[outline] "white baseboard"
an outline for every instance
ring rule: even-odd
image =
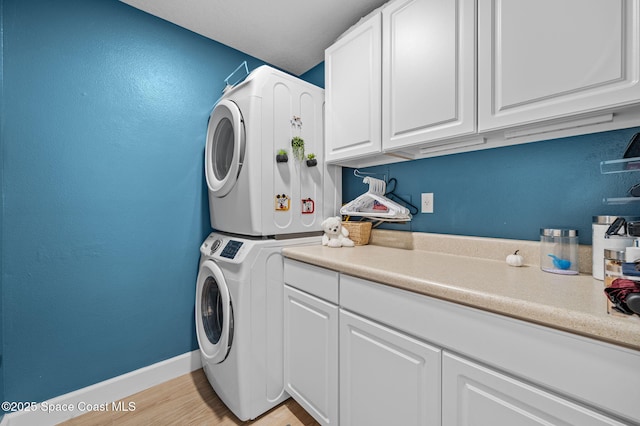
[[[202,367],[199,349],[107,380],[54,398],[37,404],[35,411],[23,411],[6,414],[2,419],[0,426],[41,426],[54,425],[89,412],[87,406],[99,408],[102,403],[103,411],[118,409],[127,410],[131,407],[113,407],[111,403],[164,382],[196,370]],[[73,411],[63,411],[62,407],[72,407]],[[50,412],[43,410],[48,408]]]

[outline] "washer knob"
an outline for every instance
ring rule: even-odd
[[[213,255],[218,248],[219,248],[222,243],[222,240],[218,239],[216,239],[211,243],[210,255]]]

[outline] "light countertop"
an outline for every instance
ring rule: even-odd
[[[390,239],[398,242],[392,247],[372,244],[350,248],[330,248],[321,245],[283,248],[283,253],[286,257],[399,288],[532,322],[635,349],[640,351],[640,317],[619,317],[608,314],[602,281],[595,280],[587,273],[570,276],[542,272],[533,258],[537,242],[442,236],[436,234],[402,233],[382,230],[378,235],[378,240]],[[522,267],[508,266],[503,258],[519,246],[532,262]],[[456,244],[462,244],[468,249],[474,247],[481,257],[466,252],[462,255],[447,253],[456,251]],[[401,243],[394,238],[397,234],[405,234]],[[435,252],[434,244],[443,249]]]

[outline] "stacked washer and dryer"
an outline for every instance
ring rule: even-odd
[[[196,292],[196,331],[205,373],[216,393],[240,420],[253,419],[288,398],[284,389],[283,298],[283,260],[280,249],[288,246],[320,244],[323,218],[338,215],[341,199],[341,169],[324,164],[323,114],[324,90],[266,65],[251,72],[243,82],[225,92],[212,111],[208,125],[205,155],[205,171],[208,188],[211,225],[214,230],[202,244]],[[303,138],[306,152],[316,154],[317,166],[310,167],[290,155],[288,162],[276,162],[276,154],[281,148],[291,152],[291,139],[296,136]]]

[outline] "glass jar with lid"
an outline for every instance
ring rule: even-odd
[[[637,280],[639,277],[631,277],[623,275],[623,271],[622,266],[625,261],[626,255],[626,250],[612,249],[604,249],[604,260],[603,264],[604,270],[604,287],[607,288],[612,286],[617,279],[624,279]],[[607,296],[607,311],[610,315],[622,317],[630,317],[629,313],[625,313],[619,306],[615,305]],[[636,317],[634,315],[634,319],[640,319]]]
[[[574,229],[548,228],[542,228],[540,231],[540,266],[543,271],[559,274],[570,275],[578,274],[578,231]]]

